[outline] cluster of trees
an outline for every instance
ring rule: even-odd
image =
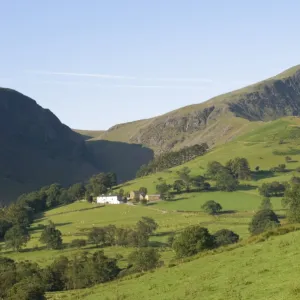
[[[79,183],[74,184],[67,189],[56,183],[49,186],[46,186],[37,191],[21,195],[16,202],[6,207],[0,208],[0,240],[5,240],[8,247],[16,250],[20,250],[21,246],[27,242],[29,238],[28,229],[34,218],[34,214],[62,205],[68,204],[84,198],[89,202],[93,202],[93,195],[98,195],[102,193],[105,193],[117,184],[116,174],[112,173],[101,173],[91,177],[87,184]],[[14,239],[14,237],[22,237],[23,238]]]
[[[278,197],[283,196],[286,189],[287,183],[282,183],[275,181],[274,181],[270,183],[263,183],[258,189],[260,194],[265,197],[269,197],[273,196]]]
[[[95,227],[89,232],[88,237],[88,241],[94,245],[103,247],[108,246],[122,246],[143,247],[147,247],[149,243],[149,239],[150,237],[158,227],[158,225],[152,218],[146,217],[142,217],[140,221],[138,221],[134,229],[126,228],[118,228],[114,225],[109,225],[105,227]]]
[[[173,184],[168,184],[162,180],[158,183],[156,187],[156,191],[161,195],[161,199],[168,200],[172,199],[175,193],[179,194],[183,192],[183,191],[188,192],[193,191],[191,190],[198,191],[208,191],[210,188],[210,184],[205,181],[205,177],[200,175],[192,177],[190,174],[191,170],[187,167],[185,167],[180,170],[176,172],[178,177]]]
[[[201,227],[199,224],[194,226],[190,226],[184,229],[181,233],[174,237],[171,243],[172,247],[176,254],[176,258],[180,258],[194,255],[202,251],[207,250],[226,245],[237,243],[240,237],[235,233],[227,229],[223,229],[219,231],[214,234],[210,234],[207,228]]]
[[[223,166],[220,162],[214,161],[208,163],[207,168],[206,177],[216,181],[216,188],[222,191],[228,191],[228,192],[236,190],[239,184],[239,180],[251,180],[251,170],[248,162],[246,158],[237,157],[230,160]]]
[[[198,144],[188,147],[183,148],[177,151],[173,151],[159,155],[146,165],[141,166],[136,175],[136,177],[141,177],[167,169],[180,165],[189,161],[199,156],[203,155],[207,152],[209,148],[206,143],[201,143],[203,144]]]
[[[62,256],[57,259],[49,266],[42,270],[36,263],[25,261],[17,263],[10,259],[4,258],[0,258],[0,299],[11,299],[38,300],[45,299],[45,292],[50,291],[60,291],[88,287],[98,283],[106,282],[116,278],[120,271],[116,259],[106,257],[102,251],[98,251],[90,255],[85,252],[77,255],[71,260],[66,257]]]

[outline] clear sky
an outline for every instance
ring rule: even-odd
[[[0,20],[0,86],[13,88],[33,98],[41,105],[52,110],[62,121],[72,128],[91,129],[105,129],[117,123],[155,116],[183,106],[204,101],[214,96],[269,77],[300,63],[299,20],[300,0],[244,0],[87,0],[0,0],[1,15]]]

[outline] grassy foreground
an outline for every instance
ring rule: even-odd
[[[156,271],[139,276],[98,286],[87,290],[66,292],[48,295],[50,299],[75,299],[94,300],[98,299],[113,300],[128,299],[133,300],[144,299],[171,300],[188,299],[237,300],[266,300],[270,299],[277,300],[290,299],[288,300],[300,299],[300,285],[299,281],[300,271],[298,264],[300,257],[300,232],[294,232],[283,236],[273,238],[263,243],[254,244],[217,254],[204,256],[189,262],[171,268],[165,267]]]

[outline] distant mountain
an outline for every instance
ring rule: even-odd
[[[153,152],[138,145],[129,145],[102,141],[91,147],[86,144],[84,140],[88,138],[73,131],[68,127],[60,122],[58,118],[48,109],[44,109],[33,100],[13,90],[0,88],[0,138],[1,142],[0,153],[0,202],[7,202],[13,200],[22,193],[34,190],[42,186],[56,182],[63,185],[67,185],[88,179],[93,174],[103,171],[112,171],[117,173],[121,181],[131,179],[141,164],[146,163],[153,157]],[[126,162],[124,165],[115,157],[120,157]],[[125,170],[131,165],[130,171]]]
[[[133,143],[143,144],[155,150],[157,153],[174,149],[178,149],[183,147],[201,142],[206,142],[212,146],[216,144],[224,143],[260,124],[260,122],[264,122],[286,116],[296,116],[300,115],[300,64],[276,76],[266,80],[239,90],[216,97],[203,103],[187,106],[155,118],[117,125],[111,128],[107,131],[93,137],[93,139],[100,139]]]

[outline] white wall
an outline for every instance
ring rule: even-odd
[[[98,197],[97,198],[97,203],[104,203],[115,204],[119,204],[123,202],[120,202],[120,200],[118,196],[100,196]]]

